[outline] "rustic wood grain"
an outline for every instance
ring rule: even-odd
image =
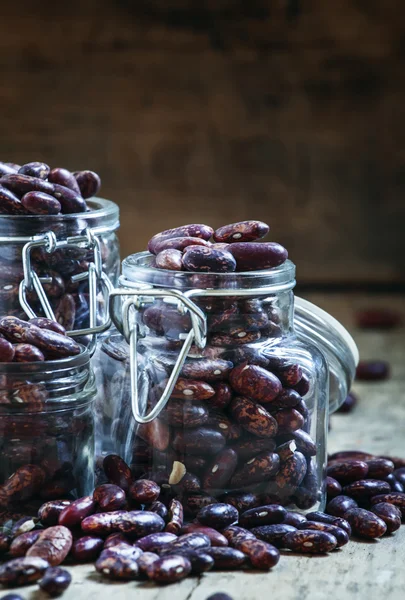
[[[298,265],[300,281],[405,282],[404,242],[405,194],[405,41],[400,0],[343,0],[325,3],[320,0],[252,0],[211,0],[195,4],[185,0],[118,0],[74,0],[68,3],[22,1],[2,7],[1,26],[0,155],[3,160],[23,161],[41,159],[74,169],[88,166],[102,173],[104,194],[120,203],[122,214],[122,255],[141,250],[153,232],[185,222],[205,221],[217,226],[233,220],[255,217],[271,222],[271,238],[286,244]]]
[[[347,546],[327,556],[307,557],[283,553],[279,563],[270,573],[252,572],[228,572],[208,573],[198,578],[189,578],[174,586],[157,587],[147,582],[105,583],[91,565],[68,567],[73,577],[73,583],[64,595],[64,600],[109,600],[113,593],[115,600],[125,600],[133,594],[142,595],[142,600],[171,600],[175,596],[179,600],[205,600],[214,592],[227,592],[236,600],[255,600],[274,596],[286,600],[324,600],[328,598],[350,600],[376,600],[384,597],[390,600],[403,600],[405,577],[403,566],[405,558],[405,525],[394,534],[374,542],[351,541]],[[372,298],[356,294],[346,295],[313,295],[305,296],[329,311],[349,328],[359,346],[360,354],[363,358],[383,358],[391,363],[393,374],[392,379],[378,383],[356,383],[354,387],[361,400],[353,414],[333,416],[328,448],[330,452],[357,448],[374,453],[405,456],[404,434],[405,428],[405,326],[386,334],[359,331],[354,328],[354,309],[369,306],[390,306],[402,311],[405,324],[405,304],[403,296],[379,296]],[[34,585],[17,591],[28,600],[40,600],[41,596]]]

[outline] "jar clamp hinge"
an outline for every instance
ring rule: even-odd
[[[69,237],[64,240],[58,240],[52,231],[34,237],[23,246],[22,253],[22,259],[24,278],[19,285],[19,301],[24,311],[30,319],[38,316],[29,303],[27,293],[34,290],[38,297],[42,310],[47,318],[55,321],[55,316],[45,291],[43,285],[51,282],[51,278],[38,276],[32,266],[31,253],[33,249],[41,247],[50,254],[58,250],[73,249],[87,249],[93,251],[93,261],[89,263],[88,271],[74,275],[71,278],[73,282],[88,280],[89,288],[89,327],[68,331],[67,334],[72,337],[88,335],[94,335],[92,345],[95,345],[95,335],[104,331],[110,327],[111,321],[109,314],[108,296],[113,287],[108,277],[103,271],[100,245],[100,241],[91,228],[87,228],[82,235]],[[103,297],[106,314],[103,324],[97,325],[97,298],[99,288]]]
[[[180,291],[174,290],[163,290],[145,287],[113,290],[110,294],[110,313],[117,328],[121,330],[130,348],[130,377],[132,414],[137,422],[143,424],[148,423],[158,416],[166,405],[171,395],[192,344],[196,344],[198,348],[202,349],[206,346],[207,324],[205,314],[193,301]],[[168,298],[177,301],[177,308],[180,313],[189,312],[192,326],[190,330],[186,335],[184,342],[160,399],[148,414],[141,414],[138,387],[138,366],[137,349],[138,325],[134,316],[142,305],[158,298]],[[125,297],[122,307],[122,322],[115,319],[112,304],[118,296]]]

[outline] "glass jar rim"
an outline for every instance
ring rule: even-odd
[[[90,364],[91,356],[87,348],[80,344],[79,345],[81,350],[80,354],[60,359],[43,361],[29,362],[22,362],[10,363],[0,362],[0,376],[5,375],[17,375],[23,377],[26,375],[29,376],[35,374],[58,374],[72,369],[76,369]]]
[[[185,290],[198,289],[218,289],[227,290],[252,288],[253,292],[269,286],[286,286],[291,290],[295,285],[295,265],[292,261],[288,260],[281,265],[267,270],[238,272],[218,273],[179,271],[160,269],[152,266],[154,255],[146,251],[127,256],[122,263],[122,276],[120,280],[121,286],[128,287],[139,284],[147,284],[164,288],[171,288]]]
[[[89,212],[52,215],[22,215],[0,214],[0,235],[10,236],[10,243],[13,243],[12,237],[20,235],[21,229],[28,236],[43,232],[57,226],[64,225],[68,228],[71,225],[77,228],[77,223],[83,221],[83,229],[87,226],[91,226],[96,233],[102,233],[116,230],[119,226],[119,206],[112,201],[99,197],[93,197],[86,201],[90,208]]]

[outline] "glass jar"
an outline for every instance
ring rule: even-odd
[[[278,268],[257,272],[213,274],[166,271],[151,267],[152,255],[141,252],[124,260],[120,288],[112,293],[112,318],[121,335],[113,332],[103,343],[98,357],[99,373],[103,375],[103,399],[98,405],[98,421],[105,451],[116,452],[125,458],[136,475],[151,478],[167,487],[167,492],[182,498],[186,512],[192,515],[198,507],[212,499],[237,503],[246,493],[256,505],[274,502],[302,511],[323,509],[325,499],[326,440],[329,411],[329,366],[320,345],[296,334],[294,319],[295,266],[289,260]]]
[[[80,355],[59,360],[30,363],[0,363],[0,511],[9,511],[26,514],[34,514],[40,505],[47,500],[80,497],[92,492],[94,485],[94,401],[96,392],[94,375],[90,365],[90,353],[83,348]]]
[[[81,214],[43,215],[0,215],[0,315],[14,315],[22,319],[35,316],[47,316],[58,321],[75,336],[90,327],[92,304],[90,289],[94,290],[95,299],[93,325],[100,325],[107,320],[106,305],[107,287],[106,274],[113,285],[117,281],[120,265],[119,245],[116,233],[119,223],[119,208],[114,202],[100,198],[93,198],[87,201],[90,211]],[[89,287],[89,279],[94,273],[94,280]]]

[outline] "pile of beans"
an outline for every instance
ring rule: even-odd
[[[66,331],[63,326],[56,322],[46,318],[33,318],[28,323],[12,316],[7,316],[0,319],[0,362],[5,363],[14,362],[25,363],[66,358],[80,353],[80,346],[71,338],[66,335]]]
[[[154,266],[161,269],[176,270],[181,271],[223,273],[228,272],[261,270],[276,267],[284,263],[288,256],[287,250],[276,242],[254,243],[267,235],[269,228],[267,224],[260,221],[251,220],[231,224],[221,227],[215,231],[209,226],[202,224],[191,224],[163,231],[153,236],[148,243],[148,251],[155,255]]]
[[[73,173],[64,168],[51,168],[43,162],[31,162],[21,166],[11,163],[0,163],[0,213],[16,215],[50,215],[80,213],[87,211],[86,199],[94,196],[98,193],[101,184],[99,176],[91,171],[79,171]]]
[[[87,440],[93,440],[94,419],[90,406],[66,407],[55,409],[49,385],[42,381],[42,374],[37,375],[30,368],[34,362],[63,359],[77,355],[82,349],[74,340],[65,335],[63,328],[57,323],[41,317],[26,323],[14,317],[2,317],[0,321],[0,363],[21,363],[21,375],[19,367],[11,373],[4,373],[0,378],[0,509],[10,509],[20,504],[47,499],[57,498],[81,487],[77,484],[89,469],[79,457],[86,454]]]
[[[174,583],[190,575],[200,575],[209,570],[223,570],[252,568],[267,571],[277,565],[282,550],[306,554],[324,554],[347,545],[352,534],[357,538],[372,539],[396,532],[405,516],[405,459],[380,457],[358,451],[336,453],[330,457],[328,469],[328,501],[326,512],[313,512],[306,515],[291,512],[279,504],[260,505],[258,498],[242,496],[231,504],[212,501],[196,508],[190,520],[189,510],[176,497],[174,488],[161,487],[152,481],[134,478],[129,466],[117,455],[107,455],[102,466],[109,482],[98,486],[92,495],[76,500],[55,500],[47,502],[40,507],[36,518],[24,517],[4,527],[0,539],[0,552],[7,560],[0,568],[0,583],[6,586],[27,585],[39,580],[42,588],[52,595],[62,592],[70,583],[70,576],[59,564],[94,562],[97,571],[108,580],[150,580],[159,584]]]

